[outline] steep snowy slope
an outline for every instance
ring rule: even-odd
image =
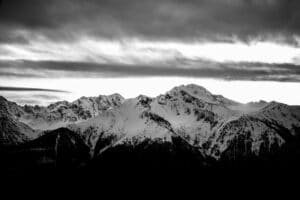
[[[86,137],[86,142],[91,146],[92,150],[96,147],[98,140],[104,140],[108,138],[107,146],[118,143],[127,142],[132,139],[135,140],[137,139],[142,141],[143,139],[148,138],[154,139],[157,138],[161,138],[164,140],[170,140],[172,132],[171,126],[167,121],[160,117],[150,112],[147,106],[145,107],[144,102],[144,96],[139,96],[138,98],[126,100],[118,109],[112,109],[105,112],[94,118],[80,123],[74,124],[69,126],[69,128],[82,135]],[[97,154],[98,152],[94,152]]]
[[[213,135],[208,139],[205,145],[207,147],[206,151],[208,155],[212,156],[218,159],[224,156],[224,152],[233,159],[235,159],[239,156],[258,155],[262,153],[270,153],[273,151],[273,147],[281,146],[285,141],[283,137],[279,134],[277,130],[269,126],[269,125],[258,119],[250,116],[245,115],[234,120],[230,121],[225,124]]]
[[[206,90],[204,88],[193,85],[188,85],[186,86],[176,87],[164,95],[161,95],[157,98],[152,101],[150,105],[152,112],[164,118],[171,123],[173,128],[178,134],[182,134],[183,137],[188,137],[191,142],[197,140],[200,142],[205,141],[208,136],[229,119],[239,114],[227,108],[223,101],[221,101]]]
[[[9,112],[15,119],[28,125],[33,129],[48,130],[55,129],[60,127],[64,127],[70,123],[81,121],[92,118],[96,116],[100,113],[104,111],[112,108],[117,107],[124,101],[123,97],[118,94],[115,94],[107,96],[101,95],[97,97],[83,97],[73,102],[62,101],[51,104],[47,107],[33,106],[19,106],[12,102],[6,100],[7,108]]]
[[[226,152],[227,156],[247,155],[252,154],[259,155],[273,152],[284,144],[291,142],[299,137],[300,133],[300,114],[299,109],[284,104],[273,102],[265,103],[265,106],[256,111],[250,112],[228,122],[217,131],[208,141],[210,145],[209,150],[209,154],[219,158],[223,152]]]
[[[258,118],[266,121],[270,123],[276,124],[276,126],[280,127],[283,129],[287,129],[291,134],[296,135],[298,131],[299,134],[300,120],[300,114],[299,109],[280,103],[276,102],[270,102],[269,104],[257,112],[252,114],[254,116]]]
[[[18,122],[11,118],[7,116],[0,116],[0,146],[15,145],[22,143],[28,140],[29,140],[30,136],[34,135],[34,131],[26,125]]]
[[[13,103],[8,102],[5,98],[1,97],[0,98],[0,146],[15,145],[22,143],[28,140],[37,136],[37,133],[27,125],[20,122],[15,119],[12,114],[14,112],[19,112],[17,105]]]

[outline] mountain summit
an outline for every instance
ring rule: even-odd
[[[20,106],[1,97],[0,101],[1,119],[1,137],[5,144],[13,144],[27,143],[28,139],[33,145],[35,140],[39,141],[40,135],[44,138],[53,138],[44,136],[50,134],[55,129],[65,127],[64,131],[58,132],[67,132],[72,136],[66,144],[72,144],[72,148],[76,149],[76,144],[81,143],[81,148],[86,145],[89,150],[89,154],[92,159],[105,158],[109,155],[118,155],[122,152],[129,156],[142,154],[146,156],[150,152],[156,151],[155,158],[162,153],[169,159],[179,152],[188,155],[194,155],[192,163],[201,161],[201,166],[212,160],[219,161],[230,160],[239,160],[249,158],[259,158],[274,155],[291,145],[294,146],[299,137],[300,132],[300,107],[287,105],[276,102],[263,102],[243,104],[226,98],[221,95],[215,95],[199,85],[190,84],[176,87],[167,92],[156,97],[141,95],[135,98],[125,99],[120,94],[115,94],[107,96],[101,95],[97,97],[84,97],[72,102],[63,101],[52,104],[46,107],[34,106]],[[76,138],[77,143],[72,143],[72,137]]]

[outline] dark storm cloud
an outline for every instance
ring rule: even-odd
[[[49,0],[45,1],[35,0],[3,0],[0,9],[0,23],[8,32],[13,33],[17,30],[27,31],[26,38],[22,33],[14,35],[16,37],[6,37],[0,30],[0,42],[18,41],[23,42],[37,35],[42,35],[54,40],[66,40],[75,39],[80,36],[85,35],[108,38],[117,38],[129,36],[144,37],[148,39],[176,39],[180,40],[193,39],[221,41],[230,41],[230,37],[236,37],[241,40],[246,41],[254,39],[268,39],[280,36],[282,41],[288,43],[295,43],[294,37],[300,34],[300,0],[187,0],[183,1],[175,0],[98,0],[88,0],[84,1],[74,0]]]
[[[34,88],[18,87],[14,87],[0,86],[0,91],[10,91],[19,92],[17,91],[22,92],[28,92],[26,91],[35,92],[33,91],[40,92],[53,92],[64,93],[68,93],[67,91],[57,90],[50,89],[38,88]]]
[[[64,77],[97,77],[106,78],[119,77],[123,78],[132,77],[143,77],[166,76],[211,78],[231,80],[264,80],[281,81],[300,82],[300,66],[291,64],[277,64],[255,63],[240,62],[238,63],[221,63],[199,60],[188,61],[188,60],[180,62],[180,66],[172,65],[156,65],[158,66],[142,65],[106,64],[100,64],[81,62],[67,62],[45,61],[27,61],[4,61],[0,62],[0,77],[5,77],[6,75],[1,72],[10,69],[19,72],[16,74],[22,74],[22,70],[30,70],[32,74],[37,76],[40,74],[51,78]],[[185,68],[181,65],[185,63]]]

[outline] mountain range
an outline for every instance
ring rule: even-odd
[[[26,105],[21,106],[0,96],[0,148],[6,164],[1,167],[13,169],[20,167],[24,169],[48,168],[52,169],[61,168],[77,168],[86,167],[95,169],[110,168],[140,168],[144,167],[151,168],[189,168],[198,169],[228,165],[247,165],[253,163],[279,165],[293,164],[297,163],[300,151],[300,106],[291,106],[274,101],[270,102],[262,101],[243,104],[218,95],[213,94],[201,86],[192,84],[175,87],[167,92],[156,97],[141,95],[135,98],[125,99],[120,94],[102,95],[95,97],[82,97],[72,102],[62,101],[51,104],[47,107]]]

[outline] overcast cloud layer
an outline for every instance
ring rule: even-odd
[[[187,0],[183,1],[177,0],[99,0],[89,0],[85,1],[77,0],[50,0],[46,1],[34,0],[2,0],[2,4],[0,8],[0,25],[1,23],[0,40],[3,43],[25,43],[29,41],[33,35],[40,35],[56,41],[76,39],[81,35],[92,35],[96,37],[109,38],[131,37],[133,36],[154,39],[188,39],[222,41],[230,41],[234,39],[246,41],[250,41],[254,39],[277,39],[283,42],[299,44],[295,41],[295,36],[299,36],[300,30],[299,21],[300,23],[300,2],[297,0]]]
[[[133,77],[170,76],[223,79],[228,80],[265,80],[295,82],[300,82],[300,0],[294,0],[150,0],[49,0],[45,1],[37,0],[1,0],[0,5],[0,77],[29,78],[74,77]]]

